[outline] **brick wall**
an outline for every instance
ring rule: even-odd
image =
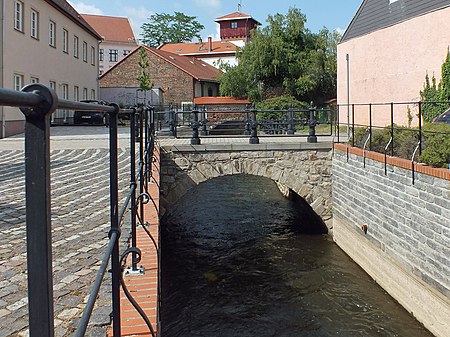
[[[336,143],[333,161],[333,212],[335,217],[342,219],[362,235],[361,242],[369,242],[408,273],[430,286],[450,301],[450,171],[446,169],[435,169],[417,164],[414,186],[412,182],[411,162],[401,159],[389,158],[387,175],[385,175],[384,156],[369,151],[366,156],[366,167],[364,168],[361,149],[350,148],[347,162],[346,147]],[[360,226],[368,224],[367,234],[365,236]]]
[[[187,102],[193,101],[194,93],[194,78],[168,62],[150,52],[147,52],[149,63],[150,65],[148,69],[151,80],[154,86],[160,86],[163,90],[164,104]],[[140,68],[138,64],[140,58],[138,49],[100,78],[100,88],[123,87],[138,87],[139,83],[137,79],[140,73]]]

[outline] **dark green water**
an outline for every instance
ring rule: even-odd
[[[273,182],[261,177],[241,175],[218,178],[199,185],[184,197],[163,221],[162,240],[162,296],[161,327],[162,337],[187,336],[222,337],[267,336],[384,336],[425,337],[432,336],[327,237],[322,235],[313,236],[301,234],[303,212],[298,212],[295,205],[281,195]]]

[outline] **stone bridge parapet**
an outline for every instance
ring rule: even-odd
[[[332,144],[328,142],[315,144],[304,143],[294,144],[254,144],[222,145],[218,144],[173,146],[164,148],[161,155],[161,204],[163,208],[167,209],[174,204],[191,188],[207,180],[226,175],[243,174],[262,176],[270,179],[277,183],[281,191],[286,195],[292,191],[301,196],[328,225],[331,218],[331,198]]]

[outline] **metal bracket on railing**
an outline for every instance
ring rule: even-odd
[[[144,204],[147,204],[150,200],[151,199],[149,194],[147,192],[143,192],[145,193],[141,193],[137,198],[137,201],[141,201],[143,205]]]
[[[384,163],[385,171],[385,175],[387,175],[387,150],[392,142],[393,138],[392,135],[389,141],[385,147],[384,152]]]
[[[365,169],[366,165],[366,155],[365,157],[367,143],[368,143],[371,137],[370,130],[369,133],[363,147],[363,166]]]
[[[415,166],[414,159],[417,152],[421,145],[421,140],[419,140],[413,152],[412,159],[411,157],[412,171],[412,185],[416,184],[415,183]]]
[[[139,248],[135,247],[131,247],[124,251],[124,252],[121,257],[121,264],[123,267],[123,263],[127,256],[128,256],[131,252],[133,261],[132,262],[133,265],[137,265],[141,260],[142,254]],[[123,271],[125,276],[131,276],[142,275],[145,273],[145,269],[142,265],[134,269],[135,268],[131,267],[125,268]]]

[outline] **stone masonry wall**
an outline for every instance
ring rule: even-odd
[[[147,52],[149,62],[149,66],[148,70],[150,78],[153,84],[162,88],[164,92],[164,104],[172,103],[189,102],[193,100],[194,94],[194,89],[193,78],[168,62],[150,52]],[[141,71],[139,64],[140,57],[139,52],[139,48],[124,60],[106,73],[100,79],[100,88],[117,87],[139,87],[139,83],[137,79]]]
[[[440,293],[450,300],[450,180],[416,173],[415,184],[412,184],[412,174],[410,170],[389,165],[387,176],[384,170],[384,163],[366,158],[366,168],[363,167],[363,157],[350,153],[348,163],[345,151],[335,151],[333,161],[333,213],[335,218],[342,219],[358,232],[362,241],[366,239],[386,256],[391,259],[403,269]],[[366,236],[361,228],[364,223],[368,226]]]
[[[161,203],[164,208],[169,207],[185,194],[189,189],[206,180],[225,175],[238,174],[249,174],[267,177],[280,184],[285,186],[295,192],[307,201],[315,211],[326,223],[331,217],[331,151],[327,150],[319,151],[222,151],[166,151],[162,152],[161,175]]]

